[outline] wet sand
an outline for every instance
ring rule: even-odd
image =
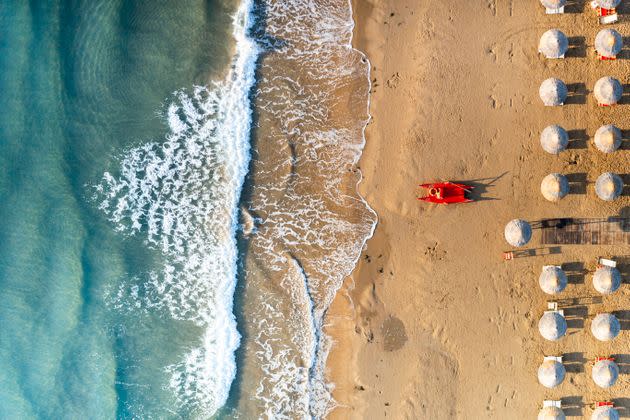
[[[505,223],[517,217],[532,221],[555,217],[602,217],[628,215],[629,193],[609,204],[597,199],[592,185],[601,172],[630,173],[630,141],[626,139],[621,150],[606,156],[594,148],[591,137],[600,125],[613,123],[623,130],[630,130],[630,87],[619,106],[608,108],[598,107],[591,93],[596,79],[609,74],[628,84],[630,43],[615,62],[598,62],[592,43],[601,26],[585,2],[569,5],[565,15],[547,16],[537,1],[495,0],[450,1],[443,7],[431,7],[432,2],[407,0],[387,1],[355,0],[355,47],[367,53],[372,65],[371,123],[367,126],[367,144],[360,165],[364,178],[359,190],[379,215],[379,223],[357,267],[338,295],[328,315],[328,331],[336,342],[329,359],[329,378],[336,384],[335,397],[340,404],[330,418],[507,419],[535,418],[544,399],[561,399],[567,416],[590,416],[595,401],[614,400],[623,417],[630,417],[630,288],[629,281],[630,263],[628,246],[542,245],[539,230],[525,248],[532,255],[503,262],[502,252],[511,249],[502,237]],[[568,288],[557,297],[569,320],[569,334],[557,342],[547,342],[538,334],[537,323],[551,297],[538,288],[538,277],[543,265],[562,265],[570,274]],[[417,201],[417,184],[438,180],[464,181],[476,185],[476,203],[451,206],[428,205]],[[598,256],[616,257],[625,276],[620,291],[602,298],[593,288],[591,280]],[[590,377],[592,358],[615,354],[622,373],[617,385],[607,390],[597,388]],[[568,374],[562,385],[550,390],[537,383],[536,371],[544,355],[564,355]],[[566,32],[572,47],[564,60],[545,60],[537,51],[539,36],[552,27]],[[622,333],[613,342],[599,343],[590,334],[590,320],[596,313],[616,310],[622,322]],[[544,108],[538,96],[538,85],[549,76],[564,79],[572,93],[564,107]],[[538,140],[541,130],[549,124],[560,124],[571,133],[570,149],[555,157],[543,151]],[[543,200],[539,182],[552,171],[570,175],[571,193],[557,204]],[[628,35],[629,3],[621,8],[622,23],[610,26]]]

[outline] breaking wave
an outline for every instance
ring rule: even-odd
[[[248,96],[254,84],[258,46],[248,35],[252,22],[252,0],[243,0],[234,19],[235,54],[227,79],[205,87],[197,86],[187,91],[176,92],[165,113],[170,131],[165,139],[141,145],[123,153],[120,160],[120,170],[114,175],[105,172],[96,194],[100,206],[118,230],[130,235],[141,235],[150,247],[161,252],[165,261],[161,269],[147,274],[144,279],[130,279],[113,292],[113,305],[120,307],[130,307],[134,310],[150,309],[160,311],[174,319],[190,321],[203,328],[204,334],[197,346],[181,357],[180,362],[164,368],[170,377],[169,383],[182,407],[202,417],[211,416],[225,404],[236,370],[234,353],[241,342],[232,308],[237,274],[236,230],[238,219],[238,202],[250,159],[251,104]]]

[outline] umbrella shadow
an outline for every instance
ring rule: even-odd
[[[585,280],[585,275],[587,272],[584,262],[568,262],[570,263],[565,263],[561,266],[563,270],[567,276],[567,280],[569,284],[584,284]]]
[[[616,267],[619,271],[621,275],[622,279],[622,284],[630,284],[630,264],[627,256],[617,256],[615,257],[611,258],[617,262],[617,267]]]
[[[623,84],[623,92],[621,97],[617,104],[619,105],[623,105],[630,104],[630,84]]]
[[[574,306],[566,307],[562,306],[567,324],[567,329],[580,329],[584,328],[586,318],[588,317],[588,307],[585,305],[576,305]]]
[[[570,225],[574,224],[574,218],[555,218],[553,219],[543,219],[535,221],[530,221],[530,226],[534,229],[555,228],[560,229]]]
[[[613,312],[619,321],[621,326],[621,329],[626,331],[630,330],[630,311],[628,310],[623,310],[619,311],[615,311]]]
[[[564,12],[568,14],[578,14],[583,12],[584,10],[584,6],[585,2],[581,0],[568,0],[565,5],[565,7]]]
[[[569,142],[567,146],[568,149],[586,149],[588,144],[589,137],[587,134],[585,129],[576,129],[572,130],[566,130],[569,137]]]
[[[630,219],[625,217],[609,217],[607,220],[608,223],[615,225],[623,232],[630,232]]]
[[[582,58],[586,57],[586,44],[584,36],[574,36],[572,37],[568,37],[568,42],[569,46],[565,54],[565,57],[570,58]],[[566,12],[566,5],[565,10]]]
[[[587,173],[572,173],[565,175],[569,183],[569,194],[586,194],[587,186]]]
[[[569,226],[575,226],[591,224],[601,224],[603,223],[618,224],[621,229],[625,231],[630,231],[630,219],[627,215],[622,213],[622,216],[612,216],[605,218],[557,218],[543,219],[529,222],[532,229],[543,229],[548,228],[563,229]]]
[[[521,249],[510,251],[513,258],[521,258],[541,256],[548,255],[555,255],[561,253],[561,246],[553,246],[551,247],[545,247],[525,249]]]
[[[618,150],[630,150],[630,130],[620,130],[621,132],[622,141],[620,146]]]
[[[485,196],[489,188],[493,187],[495,183],[505,176],[508,172],[507,171],[495,177],[482,178],[470,180],[452,181],[455,183],[459,183],[471,186],[473,188],[468,194],[469,198],[475,201],[487,201],[500,200],[500,198]]]
[[[568,95],[564,103],[565,105],[578,104],[586,104],[586,100],[588,93],[585,83],[573,83],[567,84]]]
[[[567,372],[572,373],[579,373],[584,372],[587,360],[584,356],[584,352],[573,352],[569,353],[563,353],[563,364]]]
[[[622,37],[623,43],[623,47],[621,51],[617,54],[617,59],[630,59],[630,37]]]
[[[602,296],[598,295],[588,296],[571,298],[567,298],[559,299],[555,300],[561,308],[567,310],[571,311],[572,309],[579,308],[579,312],[587,308],[588,305],[601,304],[603,300]],[[584,314],[584,318],[588,316],[588,311]]]
[[[624,184],[623,188],[622,193],[623,196],[627,196],[630,195],[630,174],[620,174],[620,176],[622,179]]]
[[[581,417],[582,415],[582,410],[584,406],[583,397],[581,396],[569,396],[561,398],[561,402],[562,408],[566,416],[570,416]]]
[[[621,398],[613,398],[611,401],[613,402],[614,406],[618,411],[620,415],[620,417],[625,418],[630,417],[630,398],[623,397]]]
[[[630,5],[627,4],[627,2],[621,2],[616,8],[617,13],[620,14],[625,14],[630,13]]]
[[[615,358],[615,362],[618,366],[621,374],[626,374],[630,373],[630,355],[628,354],[616,354],[612,356]]]

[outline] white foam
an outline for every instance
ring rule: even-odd
[[[356,192],[348,193],[348,172],[354,170],[365,142],[363,133],[368,120],[369,65],[364,55],[351,47],[352,20],[350,3],[332,0],[265,1],[266,31],[272,45],[280,50],[271,51],[263,64],[257,102],[261,117],[274,121],[269,140],[281,147],[294,143],[296,152],[275,154],[279,162],[263,162],[261,172],[279,174],[275,177],[267,177],[268,186],[257,180],[251,212],[264,215],[264,220],[255,236],[257,261],[263,261],[285,296],[268,291],[252,318],[266,320],[255,328],[258,334],[253,339],[254,353],[262,372],[255,396],[264,418],[324,418],[335,404],[331,396],[333,385],[327,382],[324,373],[325,363],[331,342],[322,332],[323,317],[344,278],[355,266],[365,241],[374,233],[376,215]],[[364,114],[343,121],[331,115],[339,87],[364,77],[365,99],[354,102]],[[361,218],[352,220],[347,209],[355,209]],[[291,268],[299,258],[300,270]],[[273,202],[281,194],[281,203]],[[286,173],[286,179],[277,180]]]
[[[248,94],[253,86],[258,47],[247,35],[252,21],[253,0],[242,0],[234,19],[234,37],[236,41],[236,52],[230,72],[224,81],[209,87],[196,86],[191,93],[177,92],[165,115],[170,131],[164,141],[147,143],[123,153],[119,175],[104,174],[101,185],[97,187],[101,210],[106,212],[119,231],[144,236],[148,245],[161,251],[167,259],[163,269],[149,274],[145,280],[133,279],[114,293],[118,307],[131,306],[140,309],[163,310],[175,319],[192,321],[206,329],[202,342],[183,357],[180,362],[165,368],[171,378],[169,384],[176,393],[179,404],[202,417],[209,417],[225,404],[236,370],[234,354],[240,340],[232,310],[237,270],[236,266],[237,254],[235,234],[240,193],[249,162],[251,114]]]

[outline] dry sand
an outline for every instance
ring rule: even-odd
[[[379,215],[379,224],[359,264],[330,309],[328,330],[336,342],[329,359],[329,376],[336,383],[335,397],[340,405],[330,418],[459,419],[535,419],[543,399],[562,399],[566,415],[590,418],[592,402],[614,399],[623,417],[630,417],[630,296],[628,247],[582,245],[553,247],[541,246],[538,230],[526,249],[536,249],[537,255],[503,262],[501,252],[510,248],[503,239],[504,224],[517,216],[531,221],[549,217],[601,217],[627,213],[628,195],[608,204],[596,198],[592,184],[601,172],[630,173],[630,140],[615,154],[605,155],[593,148],[592,135],[601,124],[615,123],[623,130],[630,130],[630,97],[614,108],[598,108],[590,92],[600,76],[611,75],[628,84],[630,51],[614,62],[598,62],[592,44],[600,26],[585,1],[568,6],[566,15],[547,16],[537,0],[452,0],[441,6],[427,0],[355,0],[355,47],[367,53],[372,65],[371,122],[367,130],[367,144],[360,166],[365,178],[359,189]],[[571,269],[570,284],[558,298],[566,308],[570,326],[568,336],[555,343],[545,341],[538,335],[537,322],[550,298],[537,287],[542,265],[560,264]],[[416,201],[416,184],[435,180],[472,181],[485,184],[480,202],[451,206],[429,205]],[[598,303],[590,278],[598,255],[619,257],[625,277],[621,290]],[[618,383],[609,390],[598,389],[590,379],[590,362],[596,355],[615,354],[623,372]],[[601,311],[621,311],[623,332],[612,343],[599,343],[589,334],[590,318]],[[567,33],[573,47],[565,60],[546,60],[536,53],[540,34],[555,27]],[[564,354],[568,372],[565,382],[549,391],[537,383],[536,371],[544,355]],[[564,107],[544,108],[537,94],[541,81],[551,76],[563,79],[575,93]],[[538,144],[541,129],[556,122],[571,132],[571,149],[558,156],[547,155]],[[571,194],[557,204],[544,201],[539,190],[542,178],[553,171],[572,175]],[[621,23],[612,26],[625,35],[630,34],[630,2],[626,1]]]

